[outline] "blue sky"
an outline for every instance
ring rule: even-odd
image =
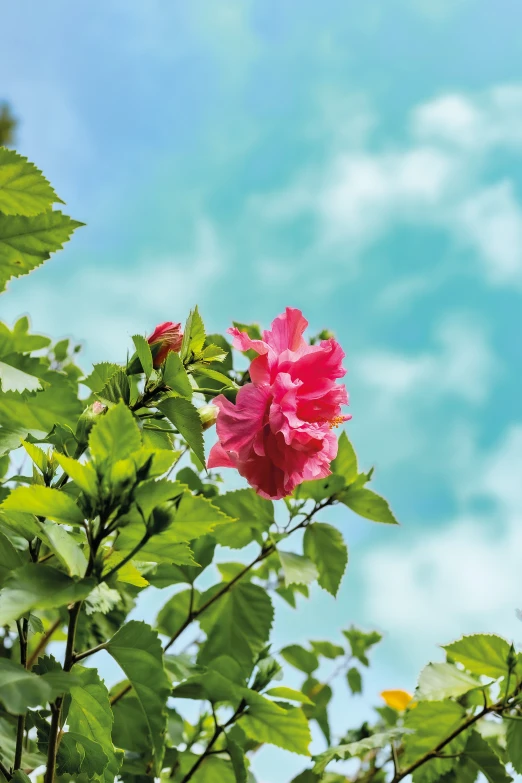
[[[308,638],[313,611],[315,638],[333,637],[353,621],[386,632],[362,700],[349,702],[342,686],[332,712],[340,732],[369,709],[383,687],[412,687],[421,664],[441,655],[436,646],[464,632],[490,630],[522,641],[514,609],[522,604],[522,517],[522,408],[519,384],[522,353],[519,322],[522,288],[522,83],[520,65],[522,9],[514,0],[369,0],[363,4],[339,0],[193,0],[189,2],[110,0],[87,11],[56,0],[41,4],[20,0],[3,9],[4,38],[0,52],[1,97],[9,100],[20,119],[18,148],[44,169],[74,217],[87,223],[66,250],[30,277],[14,282],[0,304],[6,321],[29,310],[36,330],[84,339],[84,362],[123,358],[132,333],[148,331],[161,320],[182,320],[197,301],[210,330],[224,330],[232,319],[268,322],[287,305],[301,307],[314,330],[333,328],[346,351],[353,420],[347,427],[364,466],[376,465],[375,487],[388,497],[403,526],[397,530],[360,522],[344,510],[331,513],[350,545],[350,567],[337,602],[317,590],[305,615],[277,607],[276,645]],[[253,765],[261,783],[286,783],[304,764],[296,757],[266,749]],[[145,616],[157,599],[154,595],[141,609]]]

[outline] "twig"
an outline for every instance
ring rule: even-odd
[[[92,648],[80,653],[75,653],[73,656],[73,663],[76,663],[98,652],[106,649],[108,643],[104,642]]]

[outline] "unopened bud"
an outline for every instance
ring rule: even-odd
[[[88,406],[81,415],[78,421],[76,432],[76,437],[80,444],[87,444],[89,434],[97,418],[107,410],[107,406],[96,400],[92,405]]]
[[[154,331],[147,340],[151,348],[153,356],[153,364],[156,369],[164,362],[169,352],[178,352],[181,348],[183,335],[180,323],[164,322],[156,327]]]
[[[218,416],[219,410],[218,406],[211,404],[201,406],[198,410],[202,425],[202,429],[205,431],[215,425]]]

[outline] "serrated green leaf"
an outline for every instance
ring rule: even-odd
[[[510,644],[502,637],[491,634],[476,634],[462,637],[458,640],[448,645],[443,645],[443,648],[452,659],[461,663],[472,673],[484,675],[489,677],[498,678],[506,675],[508,671],[508,660],[510,652]]]
[[[121,401],[127,406],[130,402],[131,391],[129,379],[124,370],[120,369],[113,375],[112,375],[104,386],[97,394],[100,399],[106,402],[116,404]]]
[[[9,573],[22,565],[22,559],[20,553],[15,548],[7,536],[0,530],[0,587],[2,586]]]
[[[393,729],[386,732],[377,733],[361,740],[333,747],[322,753],[314,757],[315,765],[314,763],[313,772],[318,775],[322,775],[326,767],[331,761],[338,760],[344,760],[358,756],[365,755],[370,751],[388,746],[393,739],[400,737],[403,732],[401,729]]]
[[[473,731],[469,737],[465,747],[465,755],[478,769],[486,778],[491,783],[510,783],[513,779],[506,771],[499,758],[486,740],[482,738],[478,732]]]
[[[81,404],[77,397],[76,391],[66,377],[50,370],[42,379],[49,385],[44,390],[25,398],[14,392],[10,392],[0,395],[0,425],[9,428],[19,428],[22,424],[25,431],[24,438],[30,433],[39,439],[43,438],[57,425],[75,427],[81,411]]]
[[[522,721],[518,720],[506,719],[505,722],[507,724],[506,733],[506,747],[509,760],[515,770],[518,774],[522,774]]]
[[[159,409],[176,428],[185,440],[203,467],[205,464],[205,459],[201,420],[195,406],[188,400],[181,398],[169,398],[165,400],[158,405]]]
[[[398,524],[386,500],[371,490],[362,487],[360,488],[349,488],[340,494],[339,499],[348,507],[360,516],[378,522],[392,524]]]
[[[415,696],[417,700],[439,701],[451,697],[458,697],[476,688],[482,687],[480,683],[465,672],[448,663],[429,663],[422,671],[419,678],[417,690]]]
[[[48,460],[47,456],[43,450],[34,444],[23,440],[22,445],[29,456],[34,463],[38,467],[42,474],[46,473],[48,469]]]
[[[338,442],[338,453],[331,465],[331,469],[333,473],[340,475],[345,479],[346,485],[350,485],[357,478],[358,470],[357,458],[352,445],[345,431],[343,431],[340,436]]]
[[[348,560],[348,551],[340,531],[336,528],[330,525],[322,523],[313,523],[306,528],[303,543],[304,552],[315,564],[318,570],[318,581],[320,586],[336,597]]]
[[[189,400],[192,398],[193,390],[188,376],[180,357],[178,353],[171,351],[167,356],[165,363],[163,374],[163,380],[165,385],[172,391],[178,395]]]
[[[33,485],[25,487],[16,487],[2,503],[1,510],[34,514],[41,517],[46,517],[60,523],[74,525],[82,525],[84,521],[83,514],[72,498],[63,491],[39,485]]]
[[[269,596],[264,589],[256,585],[239,581],[200,616],[200,625],[207,634],[207,639],[201,648],[197,663],[206,664],[221,655],[226,655],[233,651],[235,659],[246,674],[250,673],[256,656],[266,644],[273,621],[273,607]]]
[[[40,677],[28,671],[20,665],[11,660],[4,658],[0,658],[0,700],[10,714],[19,715],[24,714],[28,708],[46,704],[52,696],[52,690],[49,684]]]
[[[284,686],[277,686],[265,692],[265,695],[280,699],[283,699],[287,701],[296,701],[303,704],[314,705],[310,698],[300,691]]]
[[[76,460],[59,453],[55,451],[54,458],[57,463],[61,466],[63,470],[78,486],[78,487],[90,497],[95,497],[97,493],[97,478],[96,473],[91,463],[81,463]]]
[[[233,548],[241,548],[251,543],[253,539],[258,540],[261,535],[268,530],[274,522],[274,507],[272,501],[262,498],[251,489],[241,489],[217,496],[213,498],[213,503],[229,516],[238,521],[234,523],[222,526],[216,531],[215,538],[221,545]]]
[[[297,708],[287,710],[259,696],[255,702],[250,705],[248,710],[241,720],[241,727],[247,736],[259,742],[271,744],[297,754],[309,756],[308,746],[311,740],[310,730],[307,719],[301,709]]]
[[[306,673],[310,674],[318,668],[319,664],[317,656],[313,653],[298,645],[289,645],[281,650],[281,655],[289,664]]]
[[[71,701],[67,717],[67,721],[70,731],[100,745],[108,760],[100,779],[105,783],[113,783],[121,764],[121,756],[116,753],[112,741],[112,733],[113,717],[109,701],[109,696],[105,686],[94,669],[75,666],[75,673],[78,677],[78,681],[71,688]]]
[[[288,586],[292,584],[310,584],[318,578],[319,573],[315,565],[310,558],[299,555],[295,553],[278,550],[278,554],[280,559],[285,579],[285,585]]]
[[[73,220],[60,212],[50,210],[32,217],[8,216],[0,213],[0,292],[4,290],[7,282],[10,278],[25,275],[48,259],[53,252],[62,248],[64,243],[68,241],[74,230],[84,224]]]
[[[153,751],[154,774],[160,775],[164,750],[164,736],[166,729],[166,705],[170,692],[170,682],[164,670],[162,646],[157,634],[145,622],[129,621],[112,638],[106,648],[124,672],[133,688],[142,710],[144,728],[148,734]]]
[[[84,599],[96,584],[93,579],[74,580],[62,572],[49,566],[38,564],[28,564],[10,573],[0,594],[0,625],[6,625],[17,619],[27,612],[36,609],[48,609],[56,608]]]
[[[37,215],[47,210],[53,203],[60,201],[50,184],[39,169],[25,158],[13,150],[0,146],[0,212],[6,215],[20,215],[28,217]]]
[[[0,757],[7,766],[12,766],[15,754],[16,740],[16,725],[10,723],[4,718],[0,717]],[[45,758],[41,754],[37,752],[34,740],[28,740],[28,747],[24,749],[22,762],[25,769],[33,769],[45,763]]]
[[[35,392],[43,388],[40,379],[17,368],[15,365],[5,361],[0,361],[0,383],[2,392],[7,392],[9,391],[19,393],[26,392]],[[10,358],[15,361],[14,357]]]
[[[202,319],[196,306],[190,313],[185,324],[182,345],[180,352],[181,358],[184,363],[190,358],[191,354],[199,354],[203,349],[206,335]]]
[[[58,775],[68,774],[73,775],[80,773],[86,774],[89,780],[96,779],[103,773],[109,762],[109,758],[107,754],[99,743],[78,733],[69,731],[63,734],[59,746],[57,758],[57,771]]]
[[[150,377],[153,369],[153,359],[150,346],[146,339],[141,335],[134,335],[132,339],[134,343],[136,351],[144,373],[147,379]]]
[[[47,519],[42,525],[40,537],[45,539],[45,541],[71,576],[75,576],[84,577],[87,566],[87,560],[81,548],[70,533],[61,526]]]
[[[404,721],[405,728],[413,732],[405,736],[404,743],[404,750],[401,760],[401,766],[407,767],[432,750],[461,726],[466,716],[464,709],[457,702],[445,701],[420,702],[415,709],[407,711]],[[436,780],[455,766],[457,759],[451,757],[463,750],[467,738],[464,732],[445,747],[444,754],[450,756],[450,758],[434,758],[422,766],[422,778],[426,783]]]
[[[141,436],[135,418],[122,401],[112,408],[96,422],[91,431],[89,439],[89,446],[91,454],[94,460],[99,463],[106,461],[114,462],[128,458],[141,447]]]
[[[104,362],[93,365],[93,369],[89,376],[88,376],[80,382],[96,393],[101,391],[112,376],[121,370],[121,366],[117,364],[108,362]]]
[[[306,481],[299,485],[295,491],[295,496],[300,499],[312,499],[319,502],[341,492],[345,486],[345,482],[342,476],[333,473],[326,477],[310,481]]]

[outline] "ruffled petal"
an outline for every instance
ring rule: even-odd
[[[298,309],[287,307],[285,313],[280,315],[273,321],[271,330],[264,331],[263,336],[266,343],[274,350],[276,354],[281,354],[284,350],[297,351],[303,348],[307,345],[302,336],[308,324],[301,311]]]

